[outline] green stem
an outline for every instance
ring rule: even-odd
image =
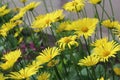
[[[62,80],[61,76],[60,75],[56,66],[54,66],[54,69],[56,74],[58,78],[58,80]]]
[[[90,79],[91,80],[95,80],[94,79],[91,73],[88,68],[89,67],[86,67],[87,73],[87,74]],[[92,78],[93,79],[91,79],[91,78]]]
[[[99,5],[105,13],[108,18],[111,19],[110,17],[104,8],[100,3]]]
[[[110,63],[111,67],[110,65],[112,72],[111,71],[113,78],[113,80],[115,80],[115,75],[113,69],[113,65],[114,65],[110,59]]]
[[[81,74],[80,76],[79,71],[77,65],[75,64],[78,64],[74,62],[76,62],[75,56],[74,58],[73,53],[70,53],[70,56],[73,62],[73,64],[75,68],[75,70],[79,78],[82,79]],[[72,49],[72,51],[73,51],[73,50]],[[81,73],[81,72],[80,71],[80,73]]]
[[[62,53],[61,56],[60,55],[62,63],[65,71],[65,75],[68,76],[68,74],[66,66],[63,59],[64,59],[64,55]]]
[[[50,28],[51,31],[54,38],[55,42],[57,41],[56,38],[54,31],[55,30],[51,27],[53,26],[54,28],[54,24],[50,24],[52,25]]]
[[[43,1],[46,12],[49,12],[47,8],[47,4],[46,4],[45,0],[41,0]]]
[[[83,36],[85,42],[86,48],[88,52],[89,56],[90,54],[89,46],[86,39],[84,35]]]
[[[52,1],[50,0],[50,4],[53,12],[53,9],[54,11]]]
[[[103,20],[104,16],[104,9],[105,1],[103,0],[103,3],[102,14],[101,20]]]
[[[96,15],[99,20],[100,21],[101,21],[99,15],[97,8],[97,7],[98,6],[94,5],[96,13]],[[100,31],[100,36],[102,39],[102,27],[100,23],[99,22],[100,29],[99,27]]]
[[[94,75],[94,79],[97,80],[96,74],[95,71],[94,66],[90,67],[92,68],[92,74]]]
[[[85,8],[84,9],[85,17],[87,17],[87,12]]]
[[[17,7],[17,6],[13,0],[11,0],[15,7]]]
[[[75,5],[76,12],[78,19],[80,18],[79,11],[78,13],[77,9]]]
[[[112,13],[112,19],[115,20],[113,7],[112,6],[112,1],[110,0],[109,1]]]

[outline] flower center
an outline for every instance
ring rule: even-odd
[[[50,24],[50,20],[48,18],[46,21],[46,24]]]
[[[86,27],[82,27],[81,31],[82,30],[84,32],[88,32],[88,28]]]
[[[104,57],[108,56],[110,53],[110,51],[104,51],[103,54]]]
[[[78,3],[74,1],[72,4],[72,6],[76,6]]]
[[[66,43],[68,43],[72,40],[71,39],[66,37],[65,40]]]

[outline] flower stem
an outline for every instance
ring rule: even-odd
[[[47,5],[45,1],[46,0],[41,0],[43,1],[46,12],[49,12],[47,6]]]
[[[50,0],[50,4],[53,12],[53,9],[54,11],[52,1]]]
[[[115,20],[113,7],[112,6],[112,1],[110,0],[109,1],[112,13],[112,19]]]
[[[86,48],[88,52],[89,56],[90,54],[90,52],[88,44],[86,39],[84,35],[83,36],[85,42]]]
[[[62,80],[61,76],[60,75],[56,66],[54,66],[54,69],[56,74],[58,78],[58,80]]]

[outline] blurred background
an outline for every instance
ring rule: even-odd
[[[51,4],[50,6],[50,1],[52,1],[52,5],[54,10],[62,8],[62,6],[67,2],[72,0],[43,0],[47,3],[47,7],[50,13],[51,10],[52,12]],[[120,1],[120,0],[112,0],[113,7],[115,16],[115,19],[120,21],[120,3],[119,5]],[[41,14],[47,13],[46,12],[46,11],[42,0],[35,0],[33,1],[38,1],[36,2],[41,1],[41,5],[40,3],[39,7],[36,8],[36,11]],[[19,7],[23,6],[22,2],[21,4],[19,0],[13,0],[15,3],[14,5],[12,2],[12,0],[8,0],[4,0],[4,2],[8,2],[10,7],[13,8],[14,8],[15,4],[16,4],[17,7]],[[86,4],[86,8],[85,8],[89,17],[93,17],[94,16],[93,13],[94,12],[91,4]],[[109,0],[106,0],[105,5],[105,10],[110,14],[111,14],[111,10],[109,2]],[[96,8],[99,8],[99,13],[101,13],[101,8],[99,6]],[[65,12],[66,15],[67,13],[67,16],[71,16],[70,13]],[[28,0],[26,4],[32,1],[34,0]],[[72,16],[73,18],[77,16],[76,15],[75,16],[73,12]]]

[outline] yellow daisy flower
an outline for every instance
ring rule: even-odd
[[[119,24],[115,27],[116,28],[112,30],[112,33],[116,35],[114,36],[117,36],[120,41],[120,24]]]
[[[19,20],[23,17],[26,12],[24,11],[20,11],[19,13],[14,16],[14,17],[10,19],[11,23],[13,21]]]
[[[3,16],[9,13],[10,11],[10,9],[6,9],[7,7],[7,5],[3,5],[5,6],[0,7],[0,16]]]
[[[2,12],[0,12],[0,16],[3,16],[7,14],[11,11],[10,9],[6,9]]]
[[[90,35],[91,37],[94,32],[95,32],[96,26],[97,22],[98,24],[98,19],[94,18],[84,18],[79,20],[78,20],[73,23],[72,26],[74,27],[75,33],[76,34],[79,36],[83,36],[87,39]]]
[[[32,10],[37,7],[40,3],[41,2],[32,2],[30,3],[24,7],[20,9],[22,10],[21,11],[25,12],[31,10]]]
[[[116,64],[113,68],[114,73],[119,76],[120,76],[120,64]]]
[[[20,56],[21,55],[21,51],[19,50],[14,50],[16,51],[12,51],[4,55],[2,58],[5,62],[6,63],[1,63],[0,66],[3,70],[6,70],[12,67],[17,60]],[[14,57],[13,58],[13,56],[14,56]]]
[[[58,33],[59,33],[65,30],[71,30],[69,26],[67,25],[70,25],[70,22],[62,22],[58,27],[56,31]]]
[[[95,5],[96,4],[100,3],[102,1],[100,0],[89,0],[90,3]]]
[[[97,64],[99,62],[99,58],[96,56],[91,56],[93,55],[89,56],[88,56],[83,59],[80,59],[78,65],[83,66],[89,66],[87,67],[92,66],[93,66]]]
[[[2,12],[6,9],[7,5],[2,5],[4,6],[0,7],[0,12]]]
[[[102,45],[103,44],[108,42],[108,38],[104,37],[106,38],[99,39],[92,43],[91,42],[91,46],[93,46],[97,47]]]
[[[64,37],[57,41],[57,45],[60,46],[58,47],[64,50],[67,45],[70,50],[71,48],[71,46],[74,45],[78,46],[78,42],[76,41],[75,41],[77,37],[78,36],[74,35],[72,36]]]
[[[3,35],[1,36],[6,37],[8,32],[10,32],[8,31],[12,29],[17,25],[19,25],[15,23],[17,22],[9,22],[4,24],[3,24],[0,29],[0,35]]]
[[[115,53],[116,55],[118,50],[119,52],[120,48],[120,45],[114,41],[111,41],[104,43],[98,46],[93,49],[93,55],[96,55],[101,59],[99,60],[103,62],[108,61],[109,58],[111,57],[115,57]]]
[[[117,28],[115,27],[119,25],[119,23],[120,22],[116,21],[104,20],[101,24],[105,27],[110,29]]]
[[[41,54],[36,57],[36,61],[39,63],[40,61],[40,64],[44,64],[44,63],[48,62],[61,53],[59,53],[60,51],[61,50],[55,47],[49,48],[50,47],[47,48],[40,53]]]
[[[48,13],[45,15],[41,15],[37,16],[35,22],[34,20],[31,26],[33,29],[43,30],[44,29],[49,26],[51,26],[51,24],[61,19],[63,19],[64,15],[63,14],[63,10],[56,10],[58,11],[54,11],[50,13]]]
[[[36,78],[39,80],[49,80],[50,76],[50,73],[46,72],[42,73]]]
[[[37,73],[39,68],[38,66],[34,65],[30,65],[27,67],[23,68],[17,72],[9,72],[11,73],[7,76],[11,79],[24,79],[28,78],[33,75]]]
[[[65,4],[64,4],[63,8],[68,11],[71,11],[76,12],[80,11],[84,8],[85,4],[84,5],[84,0],[74,0],[70,2],[69,2]]]

